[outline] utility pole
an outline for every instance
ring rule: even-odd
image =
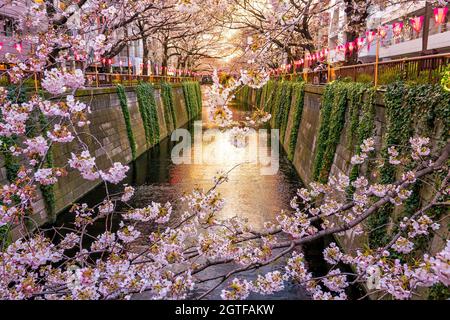
[[[432,14],[432,12],[431,3],[427,1],[425,3],[425,10],[423,27],[422,42],[422,55],[426,55],[428,48],[429,31],[430,27],[430,21]]]

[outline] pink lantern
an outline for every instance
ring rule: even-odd
[[[16,51],[20,53],[22,52],[22,44],[20,43],[16,43],[15,46]]]
[[[420,17],[415,17],[410,19],[410,22],[413,29],[415,31],[419,34],[422,29],[422,28],[424,20],[424,16],[418,16]]]
[[[395,36],[399,36],[401,34],[403,27],[403,22],[398,22],[393,24],[393,31]]]
[[[379,34],[382,39],[384,39],[386,37],[389,27],[390,26],[381,26],[378,31]]]
[[[438,26],[439,25],[445,22],[446,16],[448,12],[448,8],[446,7],[442,7],[444,8],[435,8],[434,10],[434,14],[435,22]]]
[[[369,45],[374,41],[376,33],[375,31],[366,31],[366,38]]]
[[[356,41],[357,49],[359,50],[363,48],[365,43],[365,39],[363,38],[357,38]]]
[[[354,42],[350,42],[348,43],[347,44],[347,48],[350,53],[350,54],[354,51],[355,47],[355,43]]]
[[[2,50],[3,46],[3,42],[0,42],[0,50]]]

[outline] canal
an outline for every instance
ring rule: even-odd
[[[220,170],[228,170],[242,161],[239,148],[234,147],[227,139],[214,139],[202,142],[202,151],[204,160],[202,164],[174,164],[171,159],[172,148],[179,142],[173,142],[168,136],[156,146],[139,157],[130,167],[127,178],[124,182],[135,187],[135,194],[131,201],[132,207],[144,207],[153,201],[164,203],[168,201],[172,203],[175,209],[169,225],[176,223],[184,209],[179,204],[180,196],[198,187],[206,190],[212,187],[214,175]],[[219,190],[225,201],[225,205],[218,218],[229,218],[235,216],[246,219],[253,228],[261,229],[265,221],[274,221],[277,214],[282,210],[289,210],[290,201],[302,184],[294,168],[280,145],[279,170],[275,175],[261,175],[259,163],[244,163],[232,170],[229,176],[229,181],[219,186]],[[322,250],[332,239],[324,238],[299,248],[305,255],[309,270],[315,275],[323,275],[327,270],[327,265],[322,257]],[[284,290],[270,296],[251,295],[249,299],[311,299],[305,289],[298,285],[286,283]],[[264,267],[256,271],[250,271],[239,276],[250,280],[254,279],[260,274],[271,271],[284,269],[285,258],[278,262]],[[207,278],[233,270],[237,266],[231,264],[211,267],[197,275],[201,279]],[[104,185],[100,185],[79,201],[92,205],[98,203],[105,195]],[[196,298],[216,284],[212,281],[197,286],[189,298]],[[68,212],[58,215],[56,226],[71,225],[74,216]],[[88,229],[91,234],[99,234],[105,232],[105,222],[101,221]],[[232,108],[236,118],[244,117],[248,114],[243,107],[235,104]],[[153,225],[141,225],[139,230],[145,235],[155,230]],[[207,297],[210,299],[219,299],[223,284]],[[204,128],[208,128],[207,111],[204,106],[202,114],[197,120],[203,117]],[[359,296],[358,288],[350,288],[349,297]],[[194,129],[194,119],[184,127],[192,133]],[[112,221],[108,221],[108,225],[118,226],[119,216]],[[144,293],[133,297],[135,299],[148,299],[148,295]],[[122,191],[109,185],[110,193]],[[141,240],[135,245],[146,246],[145,240]],[[192,139],[193,150],[198,142]]]

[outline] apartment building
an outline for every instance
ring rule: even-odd
[[[5,53],[13,53],[23,60],[31,49],[30,43],[19,34],[17,30],[17,21],[20,16],[26,9],[27,5],[29,5],[33,2],[30,0],[24,0],[20,1],[15,1],[11,4],[0,5],[0,71],[6,69],[5,58]]]
[[[30,34],[21,34],[17,27],[18,21],[22,14],[28,10],[26,9],[36,1],[32,0],[15,0],[10,4],[0,5],[0,71],[4,70],[8,67],[6,63],[5,54],[12,53],[16,55],[21,59],[25,60],[29,52],[33,49],[26,36]],[[142,74],[143,67],[151,64],[143,62],[143,43],[141,39],[134,41],[129,41],[123,50],[115,57],[108,59],[101,57],[99,61],[93,61],[92,67],[96,66],[107,73],[111,71],[128,73],[128,65],[132,74]],[[76,33],[79,18],[76,12],[67,23],[70,25],[71,32]],[[74,3],[71,1],[66,1],[54,0],[54,6],[64,10]],[[124,37],[124,30],[119,30],[114,33],[114,37]]]
[[[380,41],[379,56],[382,61],[398,58],[416,56],[424,54],[433,54],[450,52],[450,14],[447,14],[444,20],[437,23],[435,18],[434,9],[437,7],[431,6],[426,7],[426,1],[416,1],[413,3],[404,3],[384,8],[375,7],[371,8],[367,22],[367,31],[376,30],[380,27],[385,27],[386,35]],[[328,44],[330,49],[333,49],[340,45],[345,45],[347,41],[345,32],[343,31],[346,23],[345,6],[342,0],[332,0]],[[375,60],[376,50],[376,41],[369,43],[366,40],[363,46],[358,53],[358,58],[360,62],[371,62]],[[345,61],[345,57],[343,52],[333,52],[331,58],[333,62]],[[412,27],[410,20],[416,18],[422,26],[419,32]],[[423,39],[425,28],[428,24],[428,32],[425,32],[426,41],[426,48],[423,47],[424,43]],[[392,26],[398,22],[399,32],[394,32]],[[359,37],[367,37],[364,33]]]

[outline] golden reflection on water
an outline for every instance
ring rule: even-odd
[[[225,201],[225,205],[223,209],[216,217],[226,219],[236,216],[248,220],[248,224],[254,229],[261,230],[265,221],[273,221],[281,208],[287,208],[291,197],[295,192],[295,187],[291,186],[285,172],[279,172],[274,175],[261,175],[261,164],[256,163],[254,153],[267,152],[267,146],[257,145],[258,133],[255,131],[249,134],[246,147],[237,147],[232,144],[227,133],[214,132],[215,134],[203,135],[202,148],[203,164],[185,164],[171,166],[169,173],[170,181],[182,188],[188,186],[192,189],[182,190],[189,193],[194,187],[200,187],[208,190],[213,184],[212,179],[219,170],[226,171],[239,164],[229,175],[229,181],[221,185],[218,190]],[[208,122],[207,117],[208,111],[203,109],[203,133],[207,132],[211,127]],[[237,117],[245,116],[245,112],[233,110]],[[193,149],[197,148],[194,142]]]

